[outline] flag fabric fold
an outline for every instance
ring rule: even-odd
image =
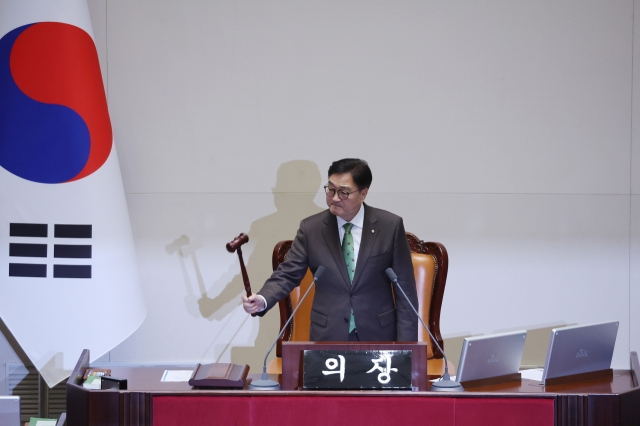
[[[53,386],[67,377],[83,349],[91,349],[92,359],[96,359],[115,347],[138,328],[146,314],[136,263],[131,228],[88,8],[85,1],[0,0],[0,316],[27,355],[49,385]]]

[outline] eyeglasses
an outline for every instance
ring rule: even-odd
[[[332,198],[335,196],[336,192],[338,193],[338,196],[340,200],[346,200],[349,196],[351,194],[362,190],[360,189],[350,192],[348,192],[344,190],[336,190],[335,188],[328,186],[330,185],[325,185],[324,188],[327,195]]]

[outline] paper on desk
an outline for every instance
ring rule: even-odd
[[[429,382],[437,382],[441,380],[443,378],[441,377],[438,378],[429,380],[431,381]],[[453,382],[454,381],[456,380],[456,376],[454,376],[456,375],[450,376],[450,378]]]
[[[542,381],[542,377],[544,369],[542,368],[536,368],[532,369],[524,370],[520,371],[522,379],[526,379],[536,381]]]
[[[188,382],[191,377],[193,370],[165,370],[161,380],[163,382]]]

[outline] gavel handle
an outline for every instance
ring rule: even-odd
[[[252,294],[251,286],[243,259],[242,252],[240,247],[238,247],[236,251],[238,255],[240,264],[243,281],[247,297],[250,297]],[[255,312],[254,314],[250,314],[254,317],[256,316]]]

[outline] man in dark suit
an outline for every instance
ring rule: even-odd
[[[398,281],[417,309],[418,303],[412,263],[402,219],[394,214],[364,204],[372,179],[370,168],[365,161],[357,159],[343,159],[333,163],[329,169],[329,180],[325,188],[328,209],[303,220],[285,260],[265,283],[260,291],[250,297],[242,296],[245,311],[262,316],[301,283],[308,267],[314,274],[319,266],[325,266],[326,272],[317,283],[312,307],[310,338],[314,341],[417,341],[418,319],[400,293],[396,298],[385,270],[391,266],[398,276]]]

